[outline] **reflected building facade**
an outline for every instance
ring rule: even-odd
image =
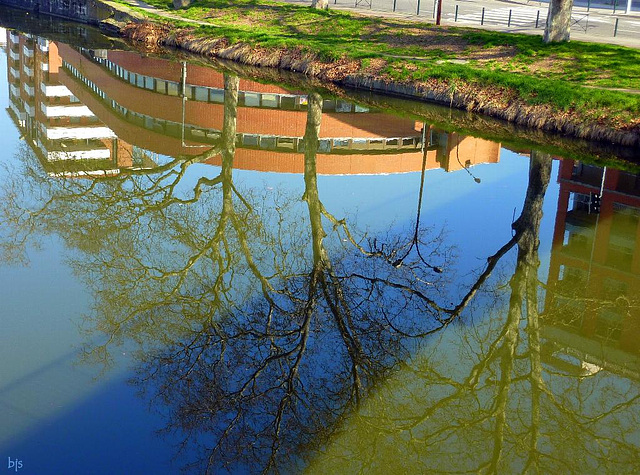
[[[609,365],[619,365],[618,370],[632,372],[637,378],[640,374],[640,346],[637,339],[640,331],[640,309],[637,302],[640,291],[640,248],[637,243],[640,232],[640,177],[623,171],[589,165],[571,160],[560,161],[558,179],[560,187],[548,281],[550,291],[546,293],[545,311],[552,325],[546,329],[556,342],[561,342],[580,359],[585,370],[604,364],[601,354],[606,353]]]
[[[100,121],[89,107],[80,101],[74,93],[61,81],[62,63],[57,43],[38,37],[9,31],[6,35],[7,69],[9,88],[9,114],[20,130],[22,135],[51,175],[70,176],[89,176],[95,174],[117,174],[121,168],[133,166],[134,146],[122,141],[110,128]]]
[[[75,160],[103,160],[110,164],[112,174],[125,167],[152,167],[158,153],[174,157],[199,155],[213,146],[220,137],[224,113],[224,74],[205,66],[177,62],[126,51],[89,50],[8,31],[7,44],[11,115],[45,163]],[[425,169],[443,168],[449,172],[483,163],[499,162],[500,144],[476,138],[438,132],[420,122],[377,112],[342,100],[328,99],[324,101],[317,166],[318,174],[383,174],[421,171],[425,160]],[[307,101],[307,94],[278,86],[241,79],[238,105],[237,146],[234,168],[289,173],[302,173]],[[220,157],[207,159],[211,165],[218,165]],[[105,162],[98,168],[96,161],[91,168],[106,170]]]

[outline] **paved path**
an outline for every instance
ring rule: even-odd
[[[127,3],[143,10],[146,12],[157,14],[166,18],[174,19],[190,23],[210,26],[212,24],[210,22],[198,20],[190,19],[182,17],[178,14],[159,9],[152,5],[148,4],[141,0],[123,0]]]

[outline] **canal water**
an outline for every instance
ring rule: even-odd
[[[57,30],[24,18],[1,29],[0,158],[0,461],[10,471],[27,474],[202,473],[431,473],[452,472],[637,473],[640,469],[640,168],[625,160],[639,153],[510,129],[508,125],[436,107],[335,90],[259,70],[253,72],[156,51],[139,51],[78,26],[60,24]]]

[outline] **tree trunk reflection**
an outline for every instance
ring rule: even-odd
[[[7,256],[18,256],[32,235],[56,233],[78,252],[71,265],[95,294],[95,305],[87,321],[93,338],[86,354],[106,365],[117,343],[132,341],[136,348],[137,384],[167,418],[166,433],[180,433],[183,452],[191,457],[186,467],[198,470],[294,471],[309,466],[330,473],[384,470],[391,465],[408,472],[469,471],[505,472],[516,471],[554,472],[566,468],[549,446],[563,427],[576,435],[565,443],[570,454],[588,453],[595,458],[637,456],[636,448],[596,431],[599,420],[626,415],[635,421],[636,385],[622,391],[614,407],[590,401],[590,413],[572,404],[565,392],[580,394],[582,383],[554,374],[544,362],[543,319],[539,311],[539,246],[543,204],[551,171],[551,156],[536,151],[531,154],[527,192],[511,238],[486,260],[467,287],[459,289],[448,273],[455,267],[443,231],[421,228],[419,217],[411,228],[372,235],[356,230],[356,224],[330,214],[319,193],[317,167],[323,98],[317,93],[309,93],[304,142],[304,192],[302,197],[249,191],[234,183],[239,77],[224,75],[224,117],[220,140],[209,150],[194,157],[178,157],[151,170],[125,170],[120,177],[105,177],[88,182],[49,179],[25,156],[25,170],[4,185],[1,213],[8,232],[2,240]],[[219,175],[193,177],[187,193],[180,193],[194,164],[220,156]],[[609,445],[610,453],[599,453],[586,436]],[[37,196],[36,203],[21,202],[21,196]],[[509,270],[509,258],[517,249],[514,268]],[[460,343],[447,342],[463,332]]]

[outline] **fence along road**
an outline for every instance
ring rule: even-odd
[[[548,11],[548,3],[535,1],[467,0],[443,0],[442,17],[442,24],[542,35]],[[573,5],[571,31],[572,39],[578,40],[623,45],[640,49],[640,0],[635,0],[631,13],[625,14],[626,0],[618,0],[618,5],[614,14],[612,4],[596,4],[596,0],[585,0],[579,6]],[[329,8],[356,12],[364,14],[430,22],[435,18],[435,0],[329,0]],[[310,4],[312,0],[283,0],[291,3]],[[481,19],[484,8],[484,21]]]

